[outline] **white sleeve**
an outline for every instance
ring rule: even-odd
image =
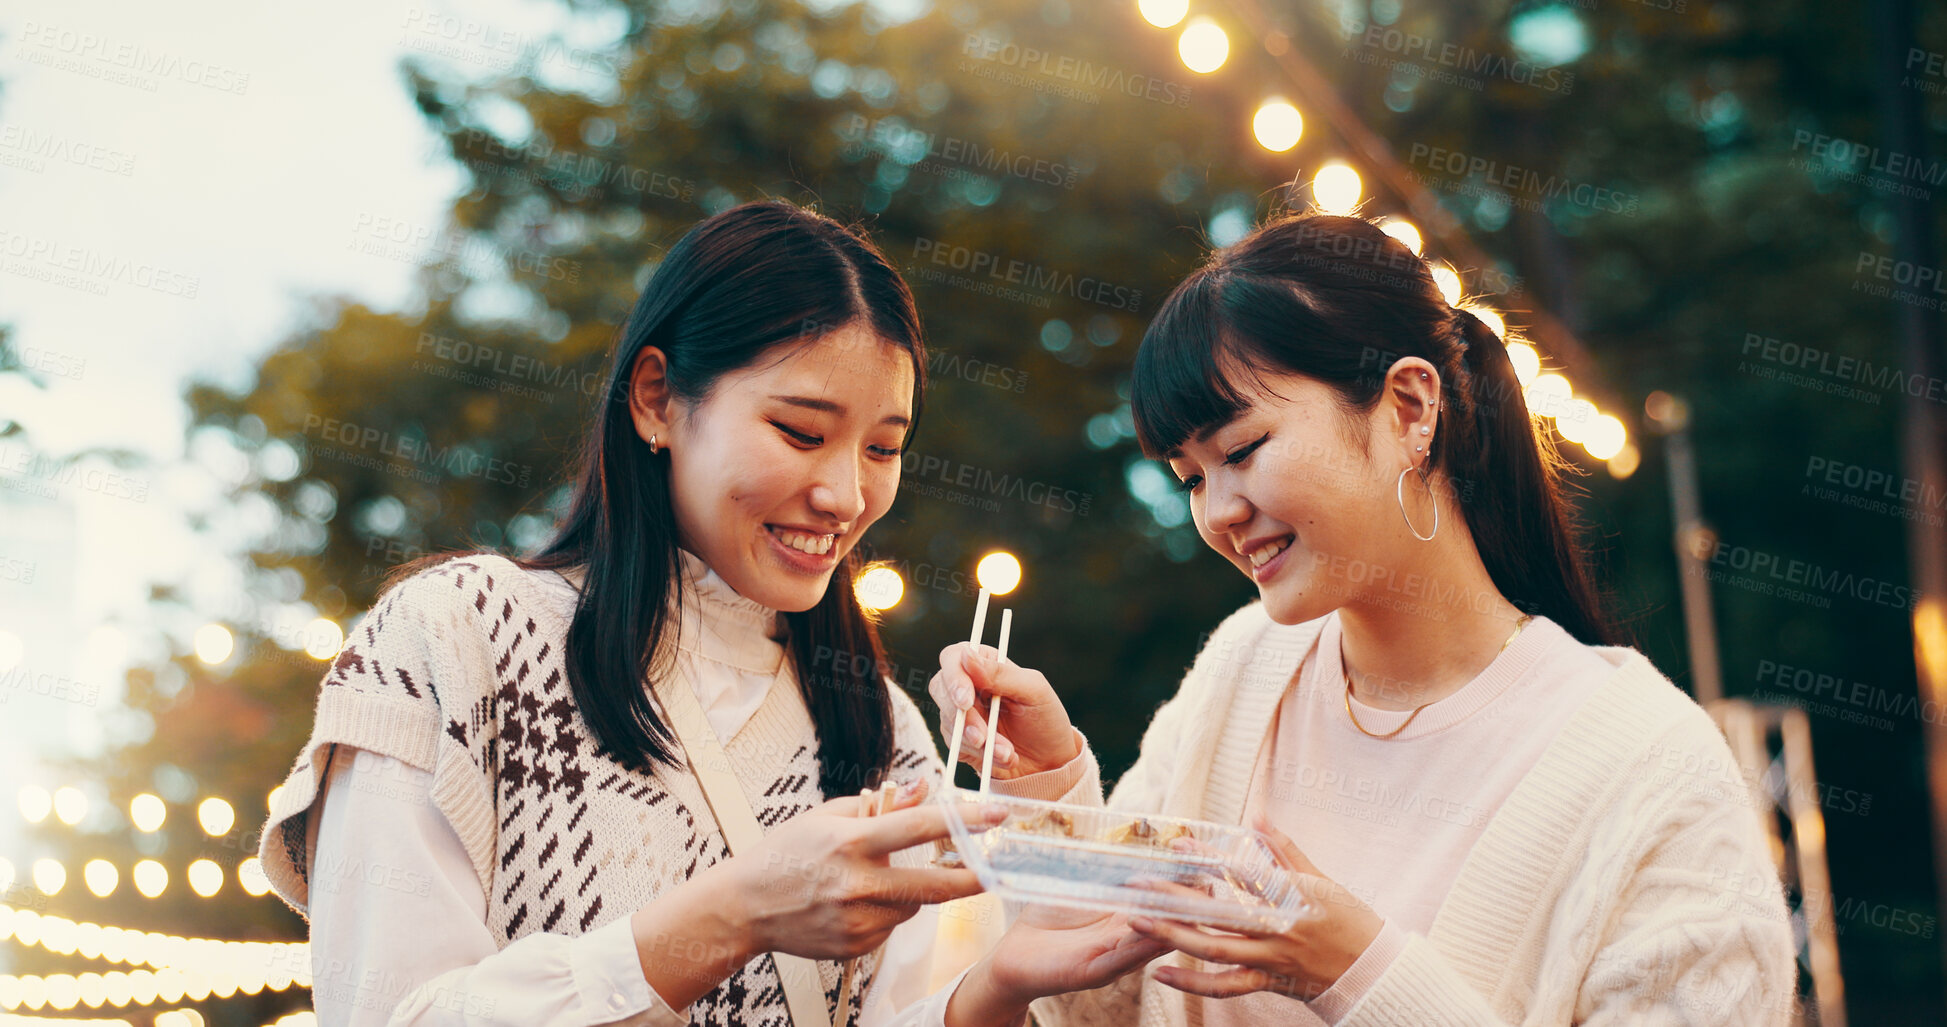
[[[637,1027],[686,1027],[689,1019],[660,1000],[642,973],[627,916],[577,938],[537,932],[500,949],[486,923],[484,891],[456,832],[431,802],[431,773],[386,756],[338,745],[321,795],[311,813],[310,929],[315,1011],[323,1027],[527,1025],[531,1027],[588,1027],[604,1023]]]
[[[958,980],[937,995],[929,995],[933,954],[941,917],[938,905],[925,905],[912,917],[894,929],[883,944],[881,964],[871,986],[863,997],[859,1027],[942,1027],[945,1004]]]

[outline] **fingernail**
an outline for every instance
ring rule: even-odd
[[[976,724],[969,724],[966,729],[967,739],[967,744],[977,746],[981,744],[983,735],[980,725]]]
[[[918,792],[923,783],[920,779],[915,778],[906,781],[899,786],[897,794],[902,799],[910,797]]]
[[[1142,916],[1136,916],[1129,919],[1129,926],[1134,930],[1145,933],[1149,933],[1153,929],[1154,923],[1150,918]]]
[[[996,759],[1005,761],[1013,758],[1014,753],[1010,742],[1004,737],[1000,737],[995,741]]]
[[[975,697],[971,686],[963,685],[955,690],[955,700],[960,708],[969,708],[973,705]]]

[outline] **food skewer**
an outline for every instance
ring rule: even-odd
[[[954,785],[962,738],[965,730],[966,708],[957,708],[945,766],[946,786],[950,790]],[[979,590],[975,615],[969,644],[976,647],[980,645],[990,599],[989,589],[983,585]]]
[[[991,697],[985,740],[985,747],[978,791],[984,795],[989,794],[993,756],[998,730],[998,718],[1000,707],[1000,695],[996,694]],[[999,659],[997,663],[1005,661],[1011,632],[1011,607],[1002,610],[999,646]]]

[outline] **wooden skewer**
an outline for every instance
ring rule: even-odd
[[[990,704],[979,790],[982,795],[990,793],[991,772],[994,748],[998,732],[998,719],[1000,708],[1000,696],[996,694],[990,698]],[[1011,630],[1011,608],[1003,609],[999,647],[999,661],[1005,661]]]
[[[949,740],[949,747],[944,770],[946,779],[945,784],[949,791],[953,786],[965,726],[966,708],[956,708],[954,727]],[[990,598],[989,590],[982,586],[978,594],[976,611],[970,641],[972,646],[978,646],[982,636]]]

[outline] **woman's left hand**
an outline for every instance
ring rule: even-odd
[[[1323,876],[1290,839],[1259,817],[1254,826],[1271,840],[1273,852],[1317,912],[1299,918],[1291,928],[1280,934],[1218,933],[1175,922],[1136,917],[1129,923],[1134,930],[1209,963],[1232,964],[1232,968],[1216,972],[1163,967],[1153,973],[1158,982],[1184,991],[1215,998],[1228,998],[1264,990],[1304,1000],[1314,999],[1335,983],[1377,937],[1384,920],[1344,887]]]

